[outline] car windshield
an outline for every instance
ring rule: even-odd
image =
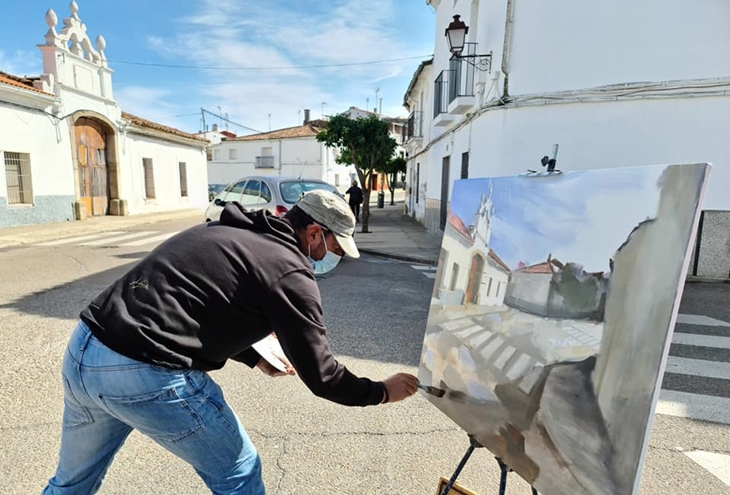
[[[295,204],[304,193],[314,190],[324,190],[333,192],[339,195],[336,189],[332,186],[326,183],[302,180],[303,181],[289,181],[281,182],[279,186],[281,196],[284,202],[291,204]]]

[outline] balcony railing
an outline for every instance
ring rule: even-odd
[[[255,168],[274,168],[274,156],[257,156],[255,159]]]
[[[448,89],[449,93],[449,104],[459,97],[467,97],[474,96],[475,68],[473,61],[469,58],[459,58],[453,57],[450,61],[450,69],[452,76],[449,81]],[[463,54],[468,56],[472,56],[476,54],[477,43],[465,43]]]
[[[404,127],[405,133],[405,140],[413,138],[419,138],[423,136],[422,132],[423,116],[422,111],[415,111],[410,114],[406,126]]]
[[[434,85],[434,118],[444,113],[448,113],[449,95],[449,82],[453,77],[453,71],[449,70],[443,70],[436,79]]]

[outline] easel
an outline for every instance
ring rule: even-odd
[[[450,479],[448,483],[444,488],[439,495],[447,495],[453,486],[468,460],[476,448],[484,448],[472,435],[469,435],[470,445]],[[500,458],[495,457],[500,467],[501,472],[499,492],[499,495],[505,495],[507,483],[507,479],[508,473],[513,470],[507,466]],[[532,486],[532,495],[538,495],[537,490]]]

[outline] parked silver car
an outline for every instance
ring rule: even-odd
[[[231,183],[215,196],[205,212],[206,221],[218,220],[221,212],[226,203],[235,201],[240,203],[246,210],[254,210],[267,209],[277,216],[283,215],[293,206],[304,193],[318,189],[327,190],[333,192],[344,199],[337,189],[328,183],[318,179],[306,178],[300,178],[292,176],[248,176]]]

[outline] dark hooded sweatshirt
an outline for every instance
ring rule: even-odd
[[[265,212],[246,213],[235,203],[224,208],[219,221],[193,227],[176,235],[159,246],[89,304],[80,316],[99,340],[114,351],[134,359],[168,368],[211,370],[222,368],[229,358],[254,367],[260,357],[250,346],[274,331],[286,355],[307,387],[316,395],[344,405],[361,406],[379,404],[383,397],[383,389],[380,383],[355,376],[336,360],[330,350],[326,339],[319,291],[310,265],[299,249],[299,241],[289,224]]]

